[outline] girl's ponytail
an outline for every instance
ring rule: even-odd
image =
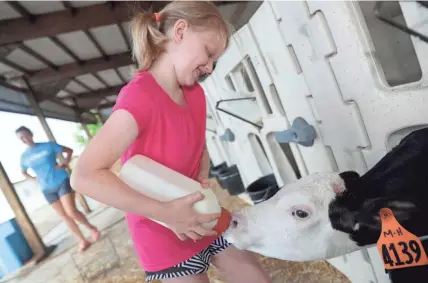
[[[225,49],[227,47],[230,39],[231,31],[214,4],[207,1],[172,1],[165,6],[159,13],[141,12],[136,15],[131,25],[131,33],[133,41],[133,57],[138,63],[140,71],[145,71],[149,69],[161,53],[165,52],[167,42],[168,38],[165,34],[172,28],[178,20],[182,19],[186,20],[190,27],[200,30],[205,29],[218,30],[224,38]]]
[[[164,44],[167,40],[167,37],[160,32],[158,28],[160,18],[160,14],[154,14],[150,12],[139,12],[134,18],[131,24],[131,33],[133,41],[133,53],[132,51],[133,58],[138,64],[139,70],[143,71],[149,69],[152,65],[154,61],[161,53],[165,51]]]

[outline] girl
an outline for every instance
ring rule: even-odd
[[[73,150],[69,148],[53,142],[38,143],[34,142],[31,130],[23,126],[16,130],[16,136],[29,147],[21,156],[21,167],[22,173],[26,179],[37,180],[47,201],[58,214],[78,240],[79,244],[78,251],[82,252],[89,247],[90,243],[83,235],[76,222],[77,221],[86,226],[91,232],[93,241],[99,240],[100,234],[99,230],[88,222],[85,216],[76,208],[74,200],[75,200],[66,169],[72,157]],[[58,153],[66,153],[65,163],[57,164],[56,159]],[[36,178],[26,173],[30,167],[36,174]]]
[[[82,154],[72,176],[73,185],[78,191],[102,202],[127,212],[126,218],[141,265],[146,272],[146,280],[161,279],[165,283],[209,283],[206,272],[211,262],[222,271],[230,283],[271,282],[253,255],[230,246],[222,236],[213,231],[205,229],[199,224],[217,219],[220,215],[198,215],[192,208],[193,203],[202,199],[202,194],[197,193],[168,202],[160,202],[138,193],[119,180],[109,169],[120,156],[123,163],[136,154],[144,155],[202,183],[207,185],[210,158],[205,147],[206,107],[204,91],[197,82],[200,77],[211,72],[214,63],[227,47],[230,35],[228,28],[214,5],[208,2],[175,1],[170,3],[159,13],[139,13],[132,23],[133,54],[139,65],[139,72],[120,92],[112,114]],[[151,221],[148,217],[166,223],[172,230]]]

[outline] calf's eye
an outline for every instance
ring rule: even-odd
[[[292,214],[293,216],[298,218],[303,219],[307,218],[309,215],[309,213],[305,211],[300,209],[297,209],[292,212]]]

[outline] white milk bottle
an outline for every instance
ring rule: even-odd
[[[200,183],[181,174],[149,158],[142,155],[133,155],[122,167],[119,174],[119,178],[132,188],[137,191],[151,198],[161,201],[168,201],[188,195],[195,192],[200,192],[205,196],[203,200],[196,202],[193,206],[194,210],[200,214],[221,213],[221,217],[212,222],[200,224],[205,228],[217,231],[220,236],[228,227],[230,222],[231,216],[230,212],[221,207],[216,196],[212,190],[203,188]],[[161,222],[151,219],[166,227],[168,226]]]

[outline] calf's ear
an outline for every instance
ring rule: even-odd
[[[345,189],[349,191],[353,191],[354,188],[358,188],[358,181],[360,177],[360,176],[357,172],[353,171],[345,171],[339,174],[339,175],[343,180],[345,185]]]
[[[360,174],[355,171],[345,171],[339,174],[339,175],[345,182],[351,182],[356,180],[360,178]]]
[[[379,213],[381,208],[387,208],[391,209],[395,217],[399,223],[401,223],[410,218],[412,213],[416,211],[417,207],[414,201],[407,199],[393,199],[386,197],[378,198],[365,201],[357,217],[357,221],[360,225],[364,225],[370,227],[374,229],[381,229],[381,219]]]

